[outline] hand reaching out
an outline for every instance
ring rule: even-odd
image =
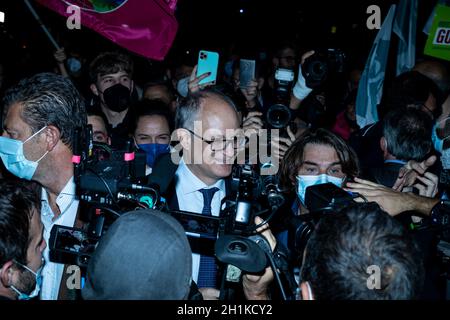
[[[405,166],[400,169],[398,177],[393,187],[394,190],[398,191],[402,191],[406,187],[412,187],[416,182],[417,176],[424,176],[425,172],[437,161],[437,157],[433,155],[427,159],[419,163],[419,162],[411,160]]]

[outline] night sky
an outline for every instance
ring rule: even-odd
[[[370,4],[379,4],[384,19],[390,4],[398,2],[394,0],[361,0],[356,4],[352,1],[326,1],[322,0],[300,1],[222,0],[179,0],[176,15],[179,25],[179,30],[171,51],[168,57],[175,57],[181,52],[191,49],[195,51],[202,49],[223,51],[233,43],[244,50],[269,49],[284,39],[293,39],[302,50],[318,48],[338,47],[344,49],[352,62],[364,63],[377,31],[367,29],[366,22],[369,15],[365,11]],[[6,22],[0,25],[0,40],[1,46],[0,59],[6,61],[13,77],[19,77],[54,67],[53,48],[24,4],[22,0],[1,0],[0,11],[6,12]],[[115,45],[87,28],[79,30],[68,30],[65,26],[65,19],[53,12],[34,3],[36,9],[59,43],[67,49],[74,48],[90,59],[103,50],[118,49]],[[420,31],[431,12],[434,1],[419,0],[418,37],[418,55],[420,56],[426,36]],[[156,63],[137,57],[137,62],[149,66]],[[337,32],[331,32],[333,25]]]

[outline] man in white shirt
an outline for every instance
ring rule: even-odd
[[[212,90],[204,90],[191,95],[185,103],[178,107],[176,117],[176,134],[183,151],[183,156],[175,173],[175,187],[176,195],[174,204],[173,198],[168,200],[173,204],[171,209],[176,209],[215,216],[219,216],[221,208],[221,202],[227,193],[225,179],[232,173],[232,167],[237,150],[245,146],[246,138],[239,132],[240,122],[236,109],[232,101],[220,93]],[[215,277],[215,270],[211,265],[209,269],[203,269],[204,255],[193,254],[193,266],[192,277],[197,284],[205,299],[217,299],[219,294],[218,290],[220,282],[215,279],[209,279]],[[256,286],[252,286],[253,295],[247,297],[251,299],[264,298],[265,290],[253,290]],[[252,285],[261,280],[244,276],[244,288],[250,280]],[[266,276],[264,280],[271,279]],[[214,256],[209,258],[214,260]]]
[[[87,121],[85,106],[77,90],[69,80],[59,75],[48,73],[42,73],[22,80],[19,84],[8,91],[5,96],[3,132],[0,142],[0,155],[6,168],[13,174],[20,178],[36,181],[42,185],[42,202],[41,219],[44,226],[44,239],[48,244],[51,228],[56,224],[73,227],[76,220],[78,203],[75,197],[75,185],[73,179],[73,165],[72,160],[75,128],[85,126]],[[41,299],[48,300],[58,299],[59,291],[68,289],[60,285],[63,275],[64,265],[54,263],[49,261],[49,246],[43,251],[46,262],[43,271],[43,283],[41,293]],[[60,294],[60,299],[67,298]]]

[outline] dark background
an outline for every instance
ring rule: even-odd
[[[378,30],[367,30],[366,21],[369,16],[366,12],[367,7],[372,4],[380,5],[383,20],[391,4],[398,0],[378,0],[346,1],[304,0],[288,1],[282,0],[272,1],[250,0],[179,0],[176,12],[179,28],[177,36],[166,60],[176,59],[180,54],[188,50],[196,53],[199,49],[216,50],[225,55],[231,44],[248,51],[261,50],[270,51],[273,46],[286,39],[293,40],[303,50],[318,48],[337,47],[344,49],[353,64],[364,64]],[[6,12],[6,22],[0,25],[0,59],[6,66],[9,81],[14,82],[22,77],[38,72],[55,68],[53,56],[54,49],[25,5],[22,0],[1,0],[0,10]],[[68,50],[74,49],[80,52],[89,60],[103,50],[117,50],[117,46],[89,29],[82,26],[81,30],[67,30],[64,18],[32,1],[43,21],[47,25],[58,42]],[[417,30],[417,52],[420,59],[426,38],[422,31],[425,22],[428,18],[435,3],[433,0],[419,0],[419,14]],[[145,78],[145,74],[151,73],[160,63],[136,56],[137,78]],[[331,33],[332,26],[336,27],[336,33]]]

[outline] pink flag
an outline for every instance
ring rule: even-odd
[[[71,9],[67,14],[67,7],[74,4],[80,8],[81,14],[80,21],[82,25],[92,29],[119,45],[131,51],[149,58],[157,60],[163,60],[171,46],[175,37],[177,31],[178,25],[174,15],[177,0],[36,0],[41,4],[66,17],[72,16],[73,12]]]

